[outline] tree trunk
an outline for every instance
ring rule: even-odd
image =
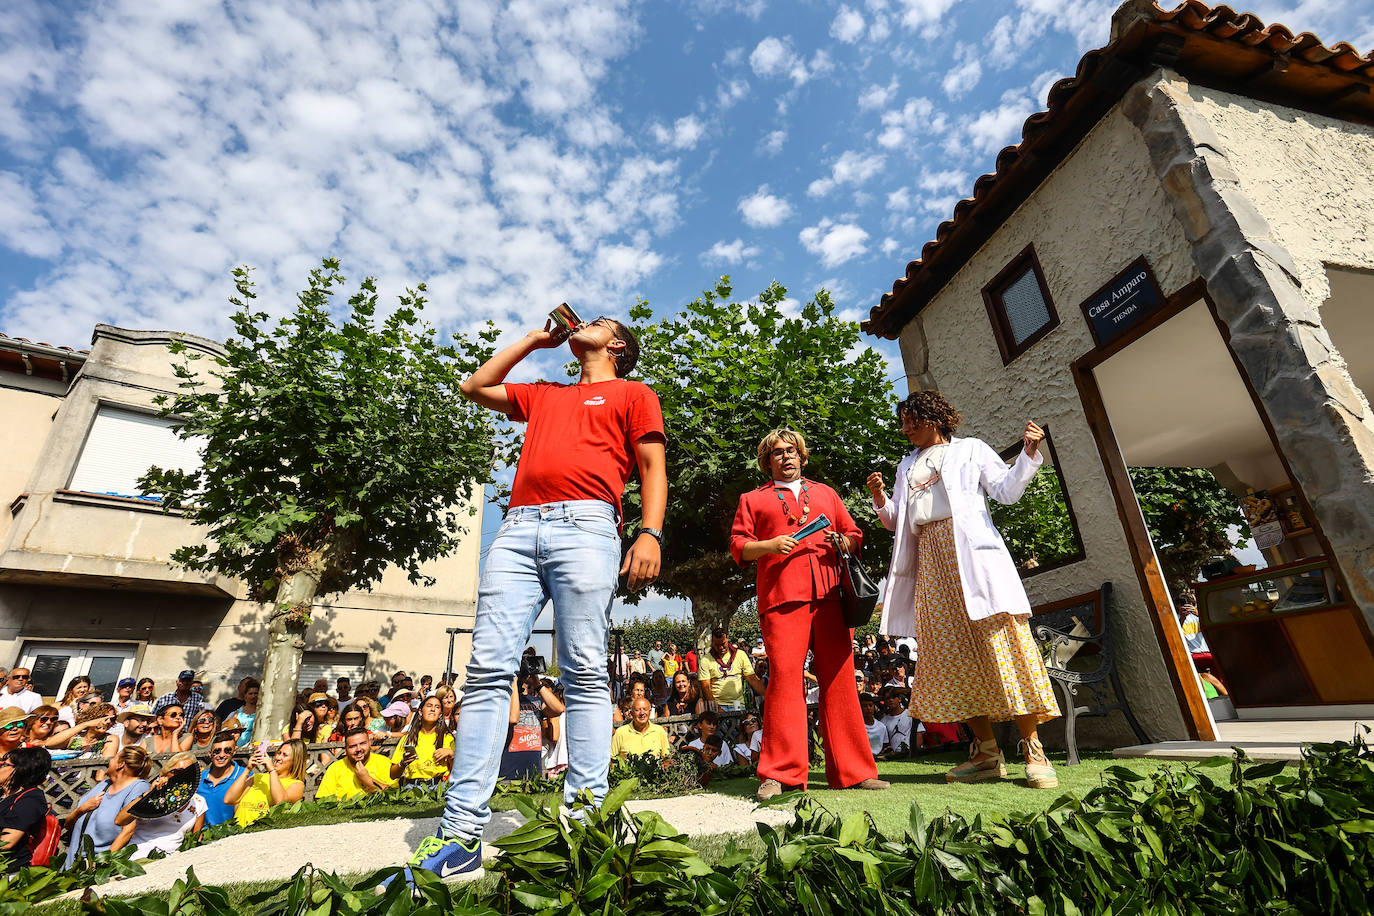
[[[693,617],[696,647],[699,656],[709,652],[710,648],[712,630],[717,627],[728,628],[732,617],[742,603],[726,600],[692,597],[691,602]]]
[[[288,726],[297,695],[297,685],[311,608],[331,562],[339,562],[342,556],[339,546],[331,540],[320,547],[303,555],[295,570],[282,578],[269,620],[268,641],[261,681],[260,702],[253,737],[259,741],[277,740]]]

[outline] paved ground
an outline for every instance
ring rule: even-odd
[[[1254,760],[1281,760],[1298,761],[1303,744],[1352,741],[1358,723],[1374,726],[1374,721],[1350,719],[1304,719],[1300,720],[1231,720],[1217,723],[1219,741],[1212,742],[1190,741],[1172,741],[1118,748],[1113,751],[1115,757],[1172,759],[1183,760],[1232,755],[1232,747],[1240,747]]]
[[[168,888],[192,866],[203,884],[226,884],[289,878],[306,862],[339,874],[359,873],[406,862],[418,841],[434,832],[437,818],[359,822],[279,829],[230,836],[198,848],[145,864],[145,875],[105,885],[98,890],[105,895],[127,896]],[[629,811],[654,810],[679,831],[694,836],[749,831],[757,819],[777,826],[791,817],[789,809],[758,809],[743,799],[708,793],[676,798],[628,802]],[[488,842],[508,834],[524,822],[516,812],[496,812],[483,838]],[[489,859],[498,851],[487,844],[483,855]]]

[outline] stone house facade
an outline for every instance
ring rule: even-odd
[[[938,388],[966,413],[965,431],[997,445],[1014,443],[1028,418],[1046,425],[1083,549],[1079,559],[1025,576],[1032,603],[1043,606],[1114,583],[1111,617],[1130,701],[1154,738],[1214,739],[1216,711],[1204,698],[1130,477],[1128,466],[1206,467],[1242,501],[1251,490],[1289,508],[1290,516],[1270,525],[1280,542],[1264,551],[1267,567],[1201,584],[1202,624],[1244,718],[1369,714],[1374,708],[1374,420],[1367,395],[1374,382],[1374,56],[1193,0],[1167,11],[1146,0],[1130,0],[1117,11],[1109,44],[1084,56],[1074,77],[1055,83],[1046,110],[1027,119],[1021,142],[1000,152],[995,173],[983,176],[863,323],[867,333],[899,340],[910,388]],[[1128,731],[1110,720],[1088,736],[1100,744],[1130,743]]]

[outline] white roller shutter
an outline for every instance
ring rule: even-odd
[[[76,491],[127,496],[142,496],[137,480],[153,465],[168,469],[191,470],[199,466],[200,439],[182,440],[172,432],[172,421],[157,416],[103,404],[98,410],[69,487]]]
[[[328,690],[332,696],[338,677],[348,677],[354,689],[362,682],[366,660],[366,653],[349,653],[306,651],[303,655],[298,680],[297,691],[313,686],[318,677],[326,677]]]

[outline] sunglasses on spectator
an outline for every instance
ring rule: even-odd
[[[212,749],[211,754],[213,756],[232,756],[234,752],[234,748],[216,748]]]
[[[9,723],[3,726],[0,726],[0,731],[8,732],[22,729],[25,723],[21,720]]]
[[[36,722],[56,722],[59,718],[56,716],[48,715],[46,716],[40,716],[36,718]]]
[[[26,674],[11,674],[8,679],[14,680],[31,681],[31,676]]]

